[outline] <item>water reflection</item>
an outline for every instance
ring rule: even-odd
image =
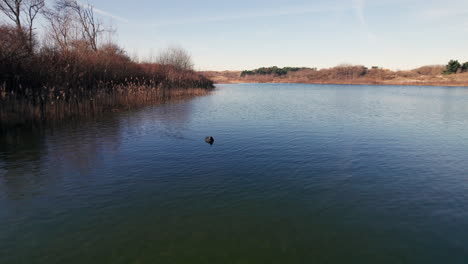
[[[0,136],[0,195],[6,195],[6,199],[20,199],[40,194],[41,186],[51,185],[55,182],[66,181],[65,177],[98,177],[96,169],[107,161],[112,161],[119,153],[123,144],[137,140],[148,133],[155,133],[155,136],[163,136],[175,139],[186,139],[185,133],[190,123],[192,103],[180,101],[165,104],[161,106],[150,107],[140,110],[122,113],[113,113],[94,120],[70,122],[59,126],[34,128],[34,129],[18,127],[3,130]]]
[[[444,122],[447,125],[454,121],[457,122],[464,119],[459,117],[459,115],[468,111],[468,105],[463,103],[462,104],[458,103],[464,99],[464,96],[468,96],[468,90],[451,87],[446,87],[441,93],[443,98],[440,109],[441,109],[442,114]],[[462,109],[459,108],[462,107]]]
[[[125,113],[121,114],[119,118],[120,126],[123,128],[122,133],[129,139],[141,137],[149,133],[156,134],[155,136],[164,136],[176,139],[186,139],[185,131],[189,130],[189,125],[193,111],[192,112],[193,102],[196,98],[191,100],[179,102],[168,102],[159,107],[151,107],[147,108],[142,111]]]
[[[1,129],[0,142],[0,199],[4,194],[10,199],[19,199],[24,196],[24,189],[28,186],[38,186],[44,182],[40,175],[41,159],[47,155],[45,145],[45,139],[43,131],[38,131],[32,132],[31,130],[20,127],[13,127],[7,130]]]
[[[468,88],[412,87],[257,84],[225,85],[212,95],[182,102],[109,115],[98,120],[69,123],[60,127],[51,127],[33,132],[12,131],[0,137],[0,227],[0,263],[153,263],[186,263],[188,259],[204,263],[299,263],[305,259],[315,259],[333,263],[393,263],[403,259],[411,263],[442,263],[448,259],[460,264],[467,258],[468,200],[467,170],[468,148]],[[213,136],[217,143],[211,146],[203,141],[206,136]]]

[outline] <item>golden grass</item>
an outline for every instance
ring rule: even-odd
[[[58,121],[70,118],[78,118],[97,115],[106,112],[143,106],[171,100],[205,94],[214,87],[213,82],[189,68],[182,68],[178,65],[170,64],[141,63],[131,60],[124,50],[114,43],[108,43],[93,47],[88,39],[77,39],[73,41],[65,48],[54,45],[36,46],[32,49],[25,41],[24,32],[14,27],[0,24],[0,127],[8,123],[33,123],[49,121]],[[180,51],[171,60],[177,61],[181,58],[185,58],[185,63],[189,63],[189,58]]]
[[[405,71],[393,71],[386,69],[366,69],[361,66],[339,66],[327,69],[316,70],[310,69],[306,69],[295,72],[290,72],[286,75],[279,76],[275,75],[249,75],[241,77],[241,71],[225,71],[221,72],[211,71],[201,72],[203,75],[217,83],[299,83],[322,84],[352,84],[375,85],[405,85],[428,86],[468,86],[468,73],[446,75],[442,74],[444,67],[437,65],[432,66],[424,66],[416,69]]]
[[[0,124],[6,125],[25,124],[42,122],[59,121],[70,119],[78,119],[98,116],[107,112],[114,112],[131,109],[189,98],[208,94],[212,89],[200,88],[174,88],[152,87],[131,84],[126,86],[120,85],[115,87],[110,91],[99,90],[93,95],[87,98],[79,98],[69,99],[66,95],[54,97],[49,97],[45,103],[39,104],[34,103],[29,100],[21,98],[17,99],[14,95],[6,94],[4,87],[0,90]],[[55,89],[49,89],[52,95]]]

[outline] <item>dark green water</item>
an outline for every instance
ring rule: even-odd
[[[265,84],[243,84],[239,85],[220,85],[212,95],[132,112],[113,114],[100,120],[76,123],[34,132],[11,131],[0,136],[0,263],[330,263],[468,263],[468,88]],[[203,140],[209,134],[216,139],[212,147]]]

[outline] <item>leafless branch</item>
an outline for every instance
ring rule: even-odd
[[[18,29],[22,29],[21,12],[22,10],[23,0],[0,0],[0,11],[6,15],[9,19],[13,21]]]
[[[93,6],[88,4],[84,5],[75,0],[61,0],[59,5],[63,7],[74,11],[78,18],[80,24],[82,28],[82,36],[89,44],[94,51],[97,51],[98,47],[98,41],[101,34],[105,31],[101,22],[95,15],[94,8]]]
[[[160,64],[166,65],[170,65],[174,66],[179,69],[189,70],[193,69],[193,64],[192,59],[190,55],[187,51],[182,48],[175,46],[168,48],[159,54],[157,61]]]
[[[36,18],[40,11],[44,8],[45,4],[45,0],[0,0],[0,11],[5,14],[8,18],[14,22],[18,31],[27,31],[27,39],[25,39],[25,44],[28,45],[28,48],[31,52],[33,48],[34,36],[33,32],[34,30],[34,22]]]

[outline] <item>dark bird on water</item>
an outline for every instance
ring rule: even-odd
[[[205,141],[206,143],[213,144],[214,142],[214,138],[211,136],[207,137],[206,136]]]

